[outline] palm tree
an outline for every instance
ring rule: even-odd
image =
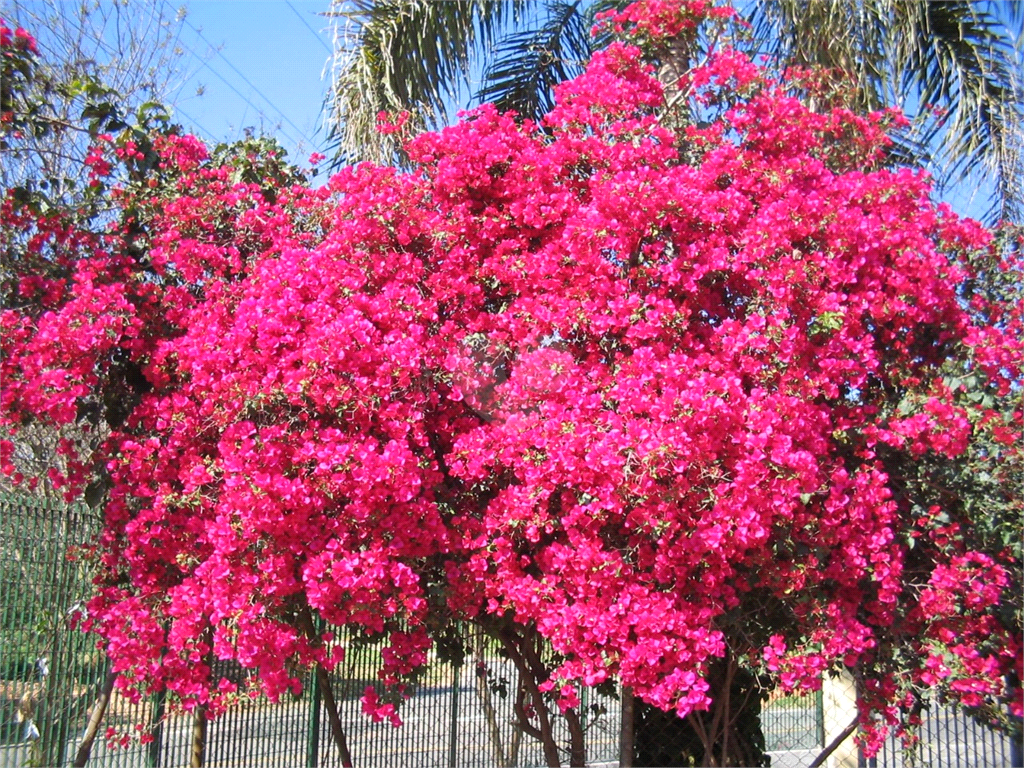
[[[376,130],[378,113],[410,111],[412,128],[437,127],[447,119],[450,106],[463,100],[465,86],[479,51],[490,47],[506,14],[517,15],[517,7],[510,8],[500,0],[468,0],[464,2],[436,3],[419,0],[355,0],[332,4],[331,14],[335,20],[334,77],[331,100],[332,134],[340,161],[369,159],[384,163],[394,159],[396,143]]]
[[[752,26],[749,50],[767,54],[779,69],[796,64],[845,70],[857,86],[859,106],[868,110],[898,103],[914,118],[913,130],[900,137],[898,157],[930,168],[942,187],[988,177],[994,188],[990,217],[1020,220],[1024,210],[1024,92],[1020,75],[1023,12],[1019,4],[972,0],[753,0],[740,6]],[[604,44],[589,35],[597,11],[627,4],[619,0],[334,0],[331,12],[337,23],[331,115],[338,162],[366,159],[389,163],[399,159],[396,141],[375,131],[377,113],[409,111],[413,128],[436,128],[450,121],[454,109],[486,102],[536,120],[552,105],[552,86],[581,72],[594,49]]]
[[[330,13],[336,21],[334,83],[331,101],[332,135],[340,162],[367,159],[385,163],[395,160],[396,142],[376,133],[377,114],[408,111],[413,128],[436,128],[448,123],[455,111],[475,103],[492,102],[502,111],[514,110],[524,117],[539,118],[552,106],[552,86],[580,74],[596,47],[602,44],[589,36],[597,11],[615,4],[610,0],[465,0],[334,0]]]

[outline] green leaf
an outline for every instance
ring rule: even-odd
[[[523,0],[466,0],[462,2],[434,2],[430,0],[355,0],[345,6],[352,9],[341,14],[354,29],[350,44],[336,52],[336,60],[342,61],[331,102],[334,124],[330,136],[342,158],[390,161],[398,147],[392,137],[382,137],[376,128],[378,112],[396,113],[407,109],[412,115],[412,127],[438,126],[444,123],[450,105],[467,86],[479,53],[493,45],[505,23],[517,20],[526,4]]]
[[[493,102],[500,111],[515,111],[522,117],[538,121],[554,106],[553,87],[581,73],[592,54],[588,18],[582,11],[582,2],[563,2],[559,0],[549,0],[545,4],[543,22],[539,27],[508,35],[498,45],[495,57],[485,72],[483,86],[475,96],[478,102]]]
[[[848,72],[855,89],[854,107],[866,111],[897,105],[919,111],[912,127],[899,133],[891,161],[928,163],[942,185],[963,182],[976,168],[996,181],[998,191],[991,218],[1019,218],[1024,212],[1024,184],[1020,170],[1024,148],[1020,128],[1024,118],[1024,93],[1019,73],[1024,69],[1021,48],[1023,14],[1010,10],[1012,6],[981,0],[819,0],[756,0],[749,15],[758,52],[776,58],[781,69],[789,65],[820,67]],[[944,116],[931,113],[931,104],[947,110]],[[939,148],[938,156],[931,158],[931,147]]]

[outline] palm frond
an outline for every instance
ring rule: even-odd
[[[477,51],[492,44],[503,24],[520,13],[525,0],[451,0],[445,3],[428,0],[336,0],[330,13],[338,25],[335,44],[335,76],[331,99],[331,137],[341,160],[371,159],[386,162],[395,158],[395,142],[376,131],[377,113],[409,110],[414,128],[435,127],[444,122],[448,106],[466,86]]]
[[[605,48],[615,40],[616,36],[608,24],[596,25],[596,16],[613,11],[621,11],[630,4],[633,0],[594,0],[584,8],[583,13],[586,20],[586,28],[592,32],[591,48],[596,51]]]
[[[964,0],[757,0],[749,16],[760,51],[775,60],[780,69],[792,65],[841,69],[852,79],[856,87],[855,106],[868,111],[897,103],[915,118],[915,130],[899,137],[892,153],[893,161],[914,162],[930,166],[942,184],[962,183],[973,170],[984,167],[997,179],[998,194],[993,214],[1018,217],[1022,211],[1021,140],[1022,110],[1020,28],[1023,13],[994,4]],[[945,118],[931,115],[932,104],[949,111]],[[1015,35],[1006,24],[1017,26]]]
[[[914,29],[915,1],[895,2],[891,0],[862,0],[855,2],[836,0],[757,0],[750,11],[749,18],[758,52],[767,56],[781,69],[791,66],[841,70],[855,82],[864,109],[876,109],[890,102],[894,92],[889,59],[889,40],[894,36],[902,37]]]
[[[492,102],[500,111],[516,111],[520,117],[538,120],[554,106],[553,87],[581,72],[592,52],[590,33],[589,16],[584,13],[581,1],[547,0],[541,26],[508,35],[500,41],[494,52],[494,56],[484,75],[484,84],[475,97],[480,102]]]
[[[901,62],[905,87],[916,91],[922,104],[941,105],[947,111],[945,116],[934,120],[930,130],[942,140],[945,179],[951,183],[962,183],[980,165],[995,177],[997,193],[993,214],[1018,219],[1024,210],[1021,178],[1022,122],[1024,118],[1024,91],[1021,80],[1024,65],[1018,45],[1021,35],[1019,27],[1014,42],[993,8],[963,0],[929,0],[926,4],[925,24],[918,30],[918,43],[911,47]]]

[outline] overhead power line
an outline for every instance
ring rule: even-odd
[[[304,131],[300,128],[279,108],[264,94],[218,49],[186,18],[183,22],[220,57],[230,68],[237,75],[276,112],[280,115],[287,124],[297,131],[300,138],[307,142],[312,147],[317,147],[316,143],[307,136]],[[244,100],[248,101],[246,97],[217,71],[207,65],[208,69]]]
[[[215,76],[238,96],[247,106],[252,108],[256,113],[262,117],[267,116],[265,112],[251,101],[249,97],[241,92],[238,88],[229,81],[219,72],[208,64],[209,63],[198,57],[192,49],[188,48],[195,58],[211,73]],[[309,141],[309,139],[300,133],[300,139],[298,140],[282,127],[281,131],[284,137],[297,144],[302,140]],[[275,106],[274,108],[279,114],[284,115]]]
[[[329,55],[333,55],[333,51],[324,41],[320,36],[309,24],[306,20],[294,6],[290,1],[286,3],[291,10],[293,11],[303,24],[314,36]]]
[[[173,111],[180,114],[191,122],[192,124],[203,132],[203,138],[211,140],[215,138],[213,133],[206,128],[195,118],[178,105],[172,105]]]

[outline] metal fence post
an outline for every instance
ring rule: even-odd
[[[50,636],[51,642],[49,666],[49,673],[45,677],[44,690],[39,700],[40,727],[41,735],[39,739],[42,765],[63,765],[66,747],[63,741],[67,733],[67,702],[66,698],[70,695],[66,679],[67,671],[63,662],[60,630],[58,626]]]
[[[589,705],[589,686],[583,685],[581,688],[581,693],[580,716],[581,726],[586,732],[587,724],[587,717]]]
[[[634,727],[635,703],[632,688],[628,686],[622,686],[621,697],[620,745],[619,764],[620,768],[632,768],[634,756]]]
[[[52,580],[49,587],[51,600],[48,632],[50,641],[48,669],[45,675],[45,692],[41,701],[45,706],[45,725],[42,729],[41,746],[44,765],[64,765],[67,745],[75,700],[75,678],[72,666],[73,650],[67,647],[72,641],[65,612],[73,592],[73,574],[60,550],[66,545],[77,520],[73,508],[53,500],[42,507],[49,518],[49,533],[55,543],[51,554]]]
[[[307,739],[306,762],[307,768],[317,768],[319,758],[318,754],[320,727],[321,692],[318,675],[314,672],[311,676],[312,681],[307,695],[310,697],[310,712]]]
[[[461,663],[453,663],[452,667],[453,671],[451,709],[448,760],[448,768],[457,768],[458,725],[460,682],[461,684]]]
[[[86,597],[90,588],[85,565],[69,566],[63,555],[67,545],[87,540],[100,523],[94,512],[45,499],[22,498],[0,491],[0,720],[0,749],[51,767],[69,761],[75,735],[88,720],[87,705],[97,699],[92,688],[102,688],[106,665],[91,636],[71,631],[67,621],[70,611]],[[456,768],[495,758],[486,764],[518,765],[522,733],[513,726],[506,752],[498,725],[507,709],[483,702],[485,716],[460,719],[463,679],[469,684],[468,715],[472,713],[478,691],[483,700],[499,689],[489,689],[486,669],[476,671],[489,647],[480,636],[469,675],[462,664],[452,664],[449,701],[444,701],[444,662],[437,661],[437,674],[415,705],[424,707],[424,717],[408,718],[412,734],[371,725],[359,731],[359,747],[366,753],[366,765],[389,765],[412,750],[429,754],[430,763]],[[301,765],[311,768],[338,761],[327,753],[320,755],[320,735],[328,735],[328,753],[333,735],[344,764],[352,764],[326,670],[311,679],[303,702],[242,701],[212,734],[210,760],[221,762],[224,749],[230,750],[232,764]],[[850,765],[891,767],[912,761],[944,768],[966,765],[1006,765],[1023,768],[1019,724],[1014,736],[987,729],[959,710],[933,704],[921,729],[922,741],[914,754],[904,754],[892,739],[886,740],[878,757],[867,760],[854,749],[818,755],[834,766],[841,756]],[[766,742],[782,764],[801,759],[805,750],[830,742],[847,745],[835,726],[854,727],[855,686],[852,680],[829,680],[813,699],[773,696],[762,711]],[[119,734],[136,722],[148,721],[151,743],[128,752],[113,750],[93,758],[109,765],[145,764],[148,768],[186,765],[189,759],[185,717],[167,715],[166,694],[158,692],[141,709],[116,696],[107,703],[106,714]],[[354,707],[358,689],[374,681],[380,643],[368,642],[352,648],[341,698]],[[628,687],[622,689],[622,714],[618,741],[620,765],[631,766],[635,760],[634,700]],[[615,756],[614,722],[602,723],[599,735],[603,761]],[[584,727],[595,724],[587,705],[598,702],[585,687],[580,693],[580,720]],[[31,727],[15,720],[15,708],[23,702],[34,722]],[[501,660],[495,664],[494,686],[510,686],[501,676],[507,665]],[[33,745],[26,742],[27,732],[40,731]],[[442,735],[447,707],[449,733]]]
[[[149,743],[147,753],[147,764],[149,768],[159,768],[162,761],[163,735],[164,728],[163,721],[165,712],[166,694],[165,690],[160,689],[153,696],[151,715],[151,733],[153,740]]]
[[[815,693],[816,715],[818,738],[818,747],[823,749],[826,745],[826,740],[825,723],[823,684]]]
[[[1010,764],[1013,768],[1024,768],[1024,727],[1024,723],[1021,718],[1017,717],[1010,720],[1016,725],[1016,729],[1012,732],[1009,740]]]

